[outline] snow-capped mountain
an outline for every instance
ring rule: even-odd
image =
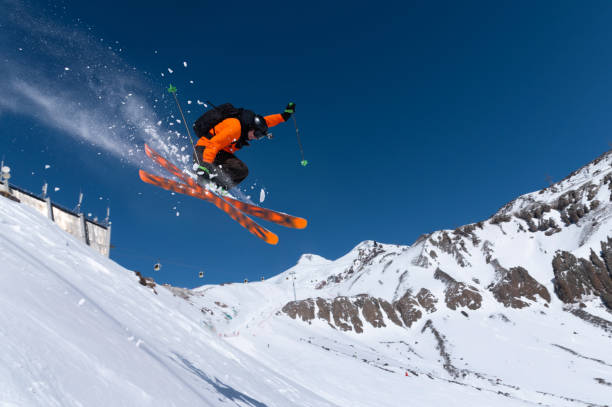
[[[294,272],[305,277],[299,279],[300,289],[311,299],[287,305],[285,311],[293,317],[298,314],[307,319],[323,315],[329,320],[329,309],[337,304],[345,314],[329,322],[337,327],[362,331],[359,311],[372,326],[384,326],[389,322],[409,327],[413,322],[436,309],[436,304],[452,310],[463,308],[465,312],[499,302],[506,307],[521,308],[539,303],[546,307],[557,301],[573,304],[599,298],[608,309],[612,308],[612,154],[608,153],[549,188],[522,196],[502,208],[488,220],[450,230],[444,230],[421,236],[411,247],[403,247],[364,242],[338,261],[325,263],[322,259],[314,260],[316,272],[308,271],[311,256],[305,256]]]
[[[518,198],[483,222],[424,235],[409,247],[365,241],[339,259],[330,261],[313,254],[303,255],[295,266],[267,281],[206,286],[191,290],[155,284],[151,279],[139,276],[90,250],[32,210],[0,196],[0,406],[181,406],[204,405],[271,406],[531,406],[611,406],[612,394],[612,278],[612,151],[550,187]]]

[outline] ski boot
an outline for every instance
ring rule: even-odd
[[[205,166],[194,163],[193,168],[197,176],[197,183],[204,188],[220,196],[230,196],[228,189],[223,185],[219,182],[217,182],[218,174]]]

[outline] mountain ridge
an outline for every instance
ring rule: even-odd
[[[537,302],[550,303],[552,293],[565,303],[578,303],[584,297],[591,294],[599,296],[608,309],[612,309],[612,260],[611,237],[606,234],[612,229],[612,193],[608,198],[608,190],[612,192],[612,152],[607,152],[557,183],[542,190],[522,195],[505,205],[487,220],[459,227],[452,231],[442,230],[422,235],[413,245],[401,247],[401,251],[410,253],[420,248],[419,256],[409,256],[403,261],[415,267],[434,271],[432,278],[446,284],[443,297],[448,308],[466,307],[473,310],[479,308],[483,299],[481,291],[489,291],[496,300],[509,307],[522,308]],[[441,296],[440,290],[432,290],[431,282],[422,287],[417,283],[409,288],[405,283],[408,269],[400,275],[393,297],[379,293],[353,292],[349,296],[362,296],[360,301],[353,301],[353,307],[372,307],[362,302],[365,294],[377,303],[378,313],[385,311],[391,321],[397,321],[389,312],[390,300],[408,327],[414,320],[414,315],[421,315],[423,307],[412,294],[433,295],[432,302],[437,303]],[[315,288],[321,290],[328,285],[337,285],[346,279],[358,280],[363,267],[381,255],[379,262],[397,256],[397,252],[385,246],[365,241],[348,253],[359,252],[353,264],[339,273],[333,273],[324,280],[319,281]],[[309,299],[303,305],[289,303],[282,310],[291,317],[313,318],[316,303],[322,311],[318,315],[329,321],[327,309],[335,303],[324,302],[321,297]],[[497,226],[503,237],[512,234],[511,239],[537,239],[536,249],[530,242],[523,242],[509,255],[495,248],[502,238],[487,238]],[[338,322],[348,318],[356,322],[356,309],[347,310],[347,304],[344,299],[343,306],[338,305]],[[382,322],[369,311],[366,319],[379,328]],[[535,248],[543,258],[536,264],[519,257],[536,257]],[[589,260],[574,256],[571,252],[584,253],[589,250]],[[547,254],[556,245],[560,246],[553,258]],[[391,259],[384,265],[381,274],[394,263]],[[471,269],[473,275],[466,277],[461,269]],[[555,239],[552,245],[542,243],[545,238]],[[530,275],[530,270],[545,269],[534,276]],[[600,250],[596,250],[598,236],[604,240],[599,240]],[[569,235],[558,239],[554,234]],[[349,292],[356,282],[349,284]],[[354,327],[362,332],[360,324]],[[339,323],[344,330],[347,324]],[[418,304],[422,310],[413,309]],[[579,242],[575,241],[577,231]]]

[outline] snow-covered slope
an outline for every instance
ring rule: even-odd
[[[217,337],[204,325],[201,311],[164,288],[143,286],[136,275],[105,258],[59,229],[54,224],[31,209],[0,197],[0,405],[4,407],[43,406],[214,406],[222,405],[259,406],[327,406],[331,404],[293,379],[274,372],[232,344]]]
[[[303,255],[296,266],[267,281],[202,287],[192,290],[155,285],[92,251],[31,210],[0,196],[0,406],[191,406],[195,405],[294,406],[605,406],[612,400],[612,331],[610,266],[612,262],[612,154],[607,154],[548,189],[519,197],[484,222],[425,235],[408,247],[365,241],[334,262],[312,254]]]

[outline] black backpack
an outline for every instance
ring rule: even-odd
[[[211,138],[213,135],[209,132],[218,124],[228,118],[236,118],[240,120],[243,115],[244,109],[235,107],[230,103],[225,103],[214,107],[206,112],[196,120],[193,126],[195,132],[198,137],[202,137]]]

